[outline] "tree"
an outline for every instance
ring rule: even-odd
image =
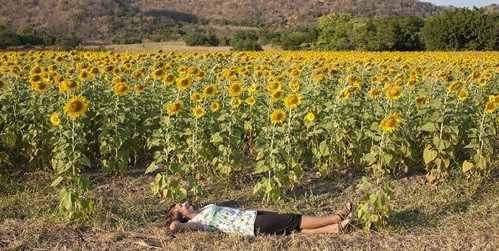
[[[252,32],[237,32],[231,40],[230,45],[232,46],[232,50],[239,51],[261,51],[263,50],[259,43],[258,42],[258,37]]]
[[[299,50],[303,48],[307,44],[314,42],[317,38],[317,33],[314,29],[302,31],[294,31],[287,29],[280,32],[280,36],[277,40],[272,42],[285,50]]]
[[[352,37],[355,37],[351,33],[354,27],[354,22],[352,22],[352,16],[347,13],[333,13],[326,16],[320,17],[318,20],[318,28],[319,32],[318,41],[319,46],[329,50],[344,50],[355,49],[352,41]]]
[[[499,15],[496,13],[486,14],[483,8],[479,9],[475,8],[471,10],[463,8],[459,8],[452,11],[447,11],[441,15],[427,20],[422,29],[423,40],[427,48],[431,50],[495,50],[499,49],[497,39],[499,35]]]

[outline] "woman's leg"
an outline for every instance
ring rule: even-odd
[[[321,217],[309,216],[303,215],[301,220],[300,229],[314,229],[326,226],[333,224],[339,223],[342,219],[339,214],[340,214],[344,215],[341,217],[345,217],[351,212],[352,206],[352,205],[349,201],[344,207],[344,208],[340,210],[340,213],[332,216],[325,217]]]
[[[300,228],[303,232],[304,229],[314,229],[338,223],[342,220],[341,219],[338,215],[336,215],[325,217],[321,217],[309,216],[303,215],[301,221]]]
[[[304,229],[302,228],[300,232],[306,234],[332,234],[339,233],[340,231],[340,226],[338,225],[341,225],[341,229],[346,228],[351,221],[351,217],[348,217],[348,218],[340,222],[341,223],[333,224],[317,228],[311,229]]]

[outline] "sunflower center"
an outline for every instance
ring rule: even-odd
[[[123,92],[127,90],[127,87],[125,85],[121,84],[118,86],[118,90],[121,92]]]
[[[82,111],[83,105],[80,101],[76,101],[72,103],[70,107],[71,112],[79,112],[81,109]]]
[[[388,127],[392,127],[396,125],[396,119],[394,118],[388,118],[385,123],[386,126]]]
[[[400,90],[396,88],[391,88],[389,92],[390,96],[398,96],[400,94]]]
[[[66,84],[67,87],[72,88],[76,87],[77,85],[75,81],[68,81]]]

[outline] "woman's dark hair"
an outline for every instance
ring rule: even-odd
[[[174,210],[176,205],[177,204],[174,204],[170,206],[168,210],[166,223],[168,227],[173,221],[179,221],[183,223],[187,222],[187,221],[181,213]]]

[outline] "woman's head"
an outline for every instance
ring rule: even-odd
[[[183,203],[177,203],[170,206],[168,210],[166,223],[169,225],[174,221],[186,222],[191,219],[191,217],[192,213],[196,213],[193,209],[193,207],[187,203],[185,202]]]

